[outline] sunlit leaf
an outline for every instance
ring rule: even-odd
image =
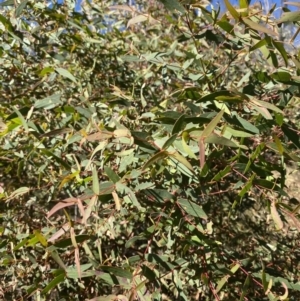
[[[239,13],[236,10],[231,4],[228,0],[224,0],[226,8],[227,8],[230,13],[233,17],[234,19],[238,20],[240,17]]]
[[[62,76],[67,78],[72,81],[72,82],[77,83],[77,81],[75,77],[66,69],[58,67],[58,68],[55,69],[55,71],[59,73]]]
[[[297,12],[283,12],[283,13],[279,19],[275,21],[279,24],[281,23],[292,22],[300,21],[300,12],[296,11]]]
[[[265,26],[259,24],[254,22],[251,20],[247,18],[242,18],[243,22],[251,29],[271,35],[278,35],[275,32]]]
[[[279,214],[277,210],[275,202],[271,202],[270,209],[272,218],[275,224],[276,228],[276,230],[281,230],[283,227],[284,226]]]
[[[145,15],[138,15],[134,17],[129,20],[127,24],[127,28],[138,23],[146,21],[149,19],[149,16]]]
[[[169,152],[168,155],[173,158],[180,162],[181,163],[190,170],[193,171],[193,169],[192,165],[188,162],[186,158],[182,156],[177,152]]]
[[[212,132],[216,129],[217,125],[220,121],[224,113],[224,111],[220,111],[213,119],[205,128],[202,133],[201,136],[203,138],[209,137]]]

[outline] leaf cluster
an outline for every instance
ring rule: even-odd
[[[300,141],[298,116],[299,98],[300,52],[290,44],[289,52],[280,37],[280,24],[290,22],[299,27],[297,16],[287,10],[279,21],[271,18],[275,7],[267,14],[241,0],[238,10],[225,0],[228,11],[222,14],[217,10],[208,11],[205,4],[192,3],[189,7],[174,0],[157,3],[142,2],[139,10],[121,4],[84,2],[82,13],[74,13],[72,0],[50,9],[40,2],[23,1],[17,6],[11,1],[2,2],[0,64],[1,92],[0,117],[0,207],[1,233],[0,254],[0,293],[5,300],[28,298],[45,300],[296,300],[300,290],[299,273],[299,199],[287,189],[286,182],[298,170]]]

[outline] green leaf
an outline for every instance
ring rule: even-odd
[[[244,9],[249,7],[249,5],[250,1],[248,0],[239,0],[239,5],[241,9]]]
[[[255,150],[250,157],[250,158],[243,172],[243,174],[246,174],[248,171],[250,167],[255,161],[257,157],[261,155],[262,152],[265,147],[265,145],[266,144],[262,143],[258,145]]]
[[[162,267],[167,271],[171,271],[176,267],[171,263],[169,261],[169,256],[165,255],[149,254],[145,254],[145,258],[148,262],[157,264]]]
[[[264,179],[254,179],[253,181],[253,185],[256,185],[262,188],[265,188],[274,191],[279,192],[281,196],[289,197],[288,196],[288,194],[282,189],[279,186],[272,182]]]
[[[253,52],[253,51],[262,47],[268,45],[268,43],[266,39],[263,39],[261,40],[254,45],[250,47],[249,52]]]
[[[267,108],[275,112],[282,114],[284,114],[284,112],[280,109],[271,103],[255,99],[255,102],[254,99],[251,99],[251,101],[258,105],[262,107]]]
[[[180,162],[181,163],[186,167],[193,172],[194,172],[192,165],[181,155],[177,152],[169,152],[168,155],[173,158]]]
[[[166,158],[169,155],[167,151],[164,150],[157,153],[148,160],[144,165],[142,169],[144,170],[155,163]]]
[[[288,72],[282,71],[278,71],[280,72],[276,72],[272,74],[271,75],[272,78],[280,82],[284,82],[283,83],[291,81],[292,77],[290,73]]]
[[[112,182],[101,182],[99,186],[99,195],[110,195],[115,189],[115,184]]]
[[[53,246],[55,246],[57,248],[61,248],[63,249],[72,246],[72,243],[71,238],[66,238],[68,239],[62,239],[54,243]],[[75,238],[77,243],[82,243],[87,240],[91,238],[91,236],[90,235],[86,235],[82,234],[84,235],[77,235]]]
[[[192,216],[201,218],[207,220],[207,218],[208,218],[206,214],[203,210],[202,207],[186,199],[179,199],[177,202],[185,212]]]
[[[206,127],[203,131],[201,135],[201,138],[206,138],[210,136],[212,132],[216,129],[217,125],[221,119],[224,113],[224,111],[220,111]]]
[[[34,105],[34,107],[38,109],[41,108],[48,110],[49,110],[57,106],[62,105],[62,101],[60,100],[61,96],[61,94],[54,94],[52,95],[40,100],[37,100]]]
[[[158,149],[155,145],[151,144],[148,140],[149,134],[145,132],[131,132],[131,136],[132,135],[134,139],[134,143],[141,147],[145,148],[153,152],[158,150]]]
[[[236,137],[240,137],[244,138],[253,137],[254,135],[243,131],[239,131],[232,128],[228,126],[226,126],[225,131],[226,132],[230,133],[232,136]]]
[[[59,67],[54,70],[62,76],[69,79],[70,80],[75,83],[77,83],[77,81],[75,77],[67,70],[63,68],[61,68]]]
[[[294,12],[283,12],[283,13],[279,19],[280,20],[276,20],[276,23],[280,24],[281,23],[295,22],[300,21],[300,12],[298,11]]]
[[[223,170],[219,172],[213,177],[212,181],[219,181],[227,175],[231,173],[231,166],[229,165],[227,166],[223,169]]]
[[[64,271],[56,277],[42,290],[42,294],[46,294],[53,289],[60,283],[64,281],[66,276]]]
[[[215,100],[231,102],[236,103],[242,102],[243,100],[240,95],[237,95],[229,91],[225,90],[221,90],[221,91],[214,92],[210,94],[206,95],[195,102],[200,103],[209,101],[213,101]]]
[[[187,144],[186,142],[189,136],[188,132],[183,132],[182,135],[182,144],[184,152],[191,158],[193,159],[197,159],[197,157]]]
[[[42,234],[40,230],[35,230],[33,231],[35,235],[41,244],[42,246],[47,247],[48,244],[46,239],[43,234]]]
[[[244,129],[255,134],[259,134],[260,133],[258,128],[256,127],[248,121],[237,115],[235,116],[236,118]]]
[[[221,27],[224,31],[230,34],[234,34],[234,26],[227,21],[227,20],[223,18],[217,22],[217,25]]]
[[[185,114],[182,114],[177,120],[174,125],[173,129],[172,130],[172,135],[179,133],[180,131],[184,129],[186,123],[185,122],[185,116],[186,118]]]
[[[44,68],[40,71],[39,76],[43,77],[44,76],[48,74],[49,73],[55,72],[53,71],[56,70],[52,67],[48,66]]]
[[[3,14],[0,14],[0,21],[5,27],[9,32],[13,32],[14,30],[12,23],[7,19],[5,18]]]
[[[273,135],[273,137],[275,141],[275,143],[277,147],[278,151],[280,155],[283,155],[284,151],[284,147],[282,146],[281,142],[277,136],[275,135]]]
[[[206,143],[210,143],[220,145],[222,145],[235,148],[240,148],[247,149],[247,147],[243,145],[239,145],[234,142],[233,141],[221,136],[221,137],[216,134],[211,134],[211,135],[206,138],[205,138],[204,142]]]
[[[8,1],[4,1],[0,3],[0,6],[14,6],[15,5],[15,1],[13,0],[6,0]]]
[[[247,18],[242,18],[242,20],[249,28],[259,32],[262,32],[273,36],[278,35],[275,32],[265,26],[259,24],[254,22],[251,20]]]
[[[28,125],[25,119],[22,114],[21,114],[17,108],[13,107],[12,108],[17,115],[21,122],[26,132],[28,133],[29,131]]]
[[[92,174],[93,184],[93,192],[97,195],[101,194],[100,193],[99,180],[98,176],[98,172],[96,166],[93,166]]]
[[[249,286],[250,286],[251,278],[250,274],[248,273],[243,285],[242,289],[242,293],[240,297],[239,301],[241,301],[245,300],[245,297],[247,294]]]
[[[219,281],[215,290],[217,294],[219,291],[220,291],[227,282],[230,276],[229,275],[225,275],[227,276],[222,277]]]
[[[62,260],[59,255],[59,254],[54,246],[49,246],[51,247],[47,247],[49,248],[47,249],[50,255],[55,262],[59,265],[61,269],[65,270],[66,268]]]
[[[272,39],[271,41],[274,46],[279,52],[284,60],[286,67],[288,64],[288,56],[284,46],[283,43],[279,42],[276,42],[276,41]]]
[[[134,246],[132,245],[134,245],[136,241],[143,240],[144,242],[146,238],[141,236],[134,236],[132,237],[128,240],[127,240],[125,244],[125,248],[130,248]]]
[[[268,283],[272,278],[273,283],[276,284],[285,283],[288,289],[290,289],[296,291],[300,291],[300,284],[299,282],[297,283],[290,282],[290,281],[282,277],[276,277],[264,272],[263,271],[263,276],[260,272],[256,272],[251,274],[256,278],[260,279],[264,279],[265,277],[265,281],[263,280],[261,281],[267,285],[265,286],[264,284],[264,288],[266,291]]]
[[[23,10],[26,6],[28,2],[28,0],[23,0],[25,1],[21,1],[21,2],[17,7],[15,11],[15,14],[16,18],[20,17],[20,14],[21,16]]]
[[[132,273],[129,271],[125,270],[121,268],[111,266],[107,266],[102,265],[102,266],[98,267],[102,270],[106,272],[108,272],[115,276],[122,277],[123,277],[130,280],[132,279]]]
[[[80,266],[80,269],[81,273],[79,277],[79,275],[77,267],[68,267],[66,270],[66,274],[67,278],[76,279],[82,278],[89,277],[96,275],[98,273],[94,270],[87,270],[93,265],[90,263],[86,264],[84,264]]]
[[[224,0],[226,7],[235,20],[239,20],[240,16],[239,14],[231,4],[228,0]]]
[[[253,180],[255,179],[256,175],[257,174],[253,174],[250,178],[246,183],[242,189],[239,194],[240,198],[242,199],[245,194],[252,188],[253,184]]]
[[[162,147],[163,150],[165,150],[169,148],[173,143],[176,139],[178,134],[176,133],[174,134],[170,137],[170,138],[166,140]]]
[[[163,3],[163,4],[167,10],[173,11],[176,10],[183,14],[187,13],[186,12],[183,6],[181,5],[179,1],[175,0],[159,0],[159,2]]]
[[[120,178],[110,167],[106,166],[105,165],[104,170],[105,172],[109,178],[112,182],[117,183],[120,179]]]

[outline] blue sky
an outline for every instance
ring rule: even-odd
[[[300,0],[283,0],[285,1],[277,0],[264,0],[260,1],[256,0],[252,0],[251,3],[252,4],[259,2],[263,3],[263,7],[265,6],[264,3],[267,3],[269,7],[269,10],[275,3],[277,6],[277,7],[274,15],[279,18],[282,12],[281,7],[283,2],[296,2],[300,3]],[[212,3],[215,4],[220,4],[223,9],[225,8],[225,5],[223,0],[213,0]],[[237,0],[230,0],[230,3],[234,5],[238,5],[239,1]],[[289,6],[287,7],[291,10],[295,10],[298,8],[294,6]]]
[[[260,1],[256,0],[252,0],[251,3],[252,4],[256,2],[268,3],[270,9],[272,6],[272,5],[276,3],[278,8],[279,7],[281,7],[283,1],[279,0],[264,0]],[[219,3],[224,10],[225,6],[225,5],[223,0],[214,0],[211,2],[215,5],[219,5]],[[77,0],[75,10],[78,11],[80,10],[80,7],[82,0]],[[239,1],[237,0],[230,0],[230,3],[234,5],[238,5]],[[276,17],[279,17],[281,14],[281,9],[279,8],[275,13]],[[124,0],[124,2],[126,2],[130,4],[134,4],[135,1],[133,0]],[[292,6],[288,6],[289,9],[292,10],[296,10],[297,8]],[[291,2],[300,2],[300,0],[288,0]],[[57,0],[59,4],[60,3],[64,1],[63,0]]]

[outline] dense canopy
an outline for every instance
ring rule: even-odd
[[[299,28],[300,14],[287,10],[279,20],[272,17],[273,8],[265,14],[259,7],[249,7],[246,0],[240,0],[238,9],[225,0],[227,11],[206,10],[207,3],[194,1],[188,5],[176,0],[142,1],[139,8],[103,1],[83,2],[81,13],[74,12],[74,1],[65,1],[50,8],[42,1],[6,1],[1,4],[0,27],[0,241],[0,294],[3,300],[87,300],[99,301],[126,300],[204,300],[299,300],[300,291],[299,150],[300,145],[299,112],[300,54],[293,44]],[[286,23],[296,27],[296,35],[288,37],[282,34],[281,27]]]

